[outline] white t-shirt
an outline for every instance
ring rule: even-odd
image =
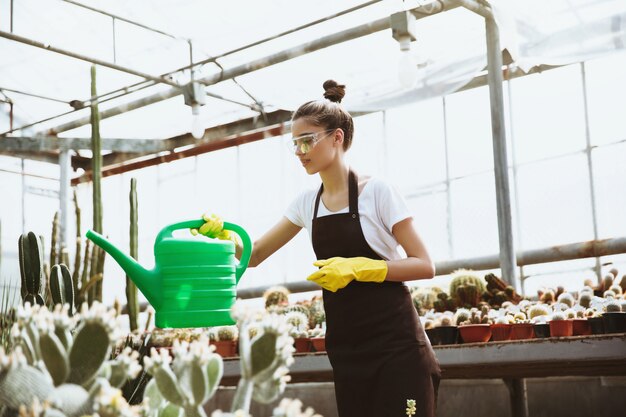
[[[365,239],[372,249],[385,260],[395,260],[403,258],[398,251],[399,245],[392,233],[392,229],[395,224],[411,216],[403,198],[395,188],[380,179],[372,178],[364,185],[358,200],[358,206],[361,225]],[[294,199],[285,212],[285,217],[295,225],[306,228],[311,236],[315,201],[319,187],[302,193]],[[318,217],[349,212],[349,206],[335,212],[329,211],[325,206],[321,198],[317,215]]]

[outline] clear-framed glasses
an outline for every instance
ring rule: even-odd
[[[330,132],[334,132],[336,128],[330,129],[319,132],[309,133],[295,137],[289,138],[287,141],[287,146],[290,152],[294,154],[298,152],[305,154],[312,150],[318,142],[325,138]]]

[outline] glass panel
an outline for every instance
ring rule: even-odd
[[[539,74],[518,78],[511,81],[512,109],[512,120],[517,162],[525,162],[562,154],[586,148],[585,135],[585,124],[580,65],[573,65],[566,67],[552,70]]]
[[[401,190],[405,192],[414,192],[416,188],[435,183],[445,181],[446,176],[445,145],[442,100],[440,98],[391,109],[386,112],[387,174],[389,179]]]
[[[447,200],[445,191],[413,198],[407,198],[407,205],[413,217],[413,221],[416,229],[429,252],[431,259],[435,261],[449,260],[451,256],[449,248],[447,224]]]
[[[388,162],[385,156],[385,140],[384,127],[382,121],[382,113],[379,112],[355,118],[354,117],[355,131],[352,145],[350,149],[346,154],[347,161],[357,172],[363,175],[382,176],[385,170],[385,166]]]
[[[550,246],[584,241],[593,239],[593,228],[587,165],[585,155],[575,155],[519,166],[518,177],[521,230],[522,245],[524,249],[532,249]]]
[[[450,95],[446,99],[447,122],[450,172],[451,177],[458,177],[493,169],[493,157],[489,93],[486,86]]]
[[[593,150],[594,183],[595,187],[599,235],[600,239],[626,236],[626,217],[624,209],[626,205],[626,166],[624,162],[626,158],[626,143],[601,147]]]
[[[586,62],[585,66],[587,81],[587,95],[588,99],[590,132],[592,144],[600,144],[613,142],[626,139],[626,120],[624,113],[623,97],[626,97],[626,59],[626,54],[622,53],[599,59]]]
[[[496,200],[493,173],[475,175],[451,182],[452,235],[454,252],[452,257],[458,259],[495,254],[499,252],[499,247]]]

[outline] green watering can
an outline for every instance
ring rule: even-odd
[[[91,230],[85,235],[114,258],[154,308],[156,313],[155,321],[157,327],[166,328],[204,327],[235,324],[230,315],[230,310],[236,298],[236,286],[248,265],[252,250],[252,244],[249,236],[245,230],[236,224],[224,222],[223,227],[238,234],[244,244],[241,259],[237,264],[234,242],[228,240],[208,239],[176,238],[172,235],[173,231],[180,229],[198,228],[204,224],[204,219],[179,222],[165,227],[158,234],[154,245],[155,265],[154,269],[148,271],[132,258],[121,251],[101,235]]]

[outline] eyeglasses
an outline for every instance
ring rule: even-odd
[[[290,138],[287,142],[288,149],[293,153],[297,153],[299,151],[304,154],[305,154],[312,150],[318,142],[325,138],[330,132],[334,132],[336,128],[332,129],[329,129],[321,132],[309,133],[299,136]]]

